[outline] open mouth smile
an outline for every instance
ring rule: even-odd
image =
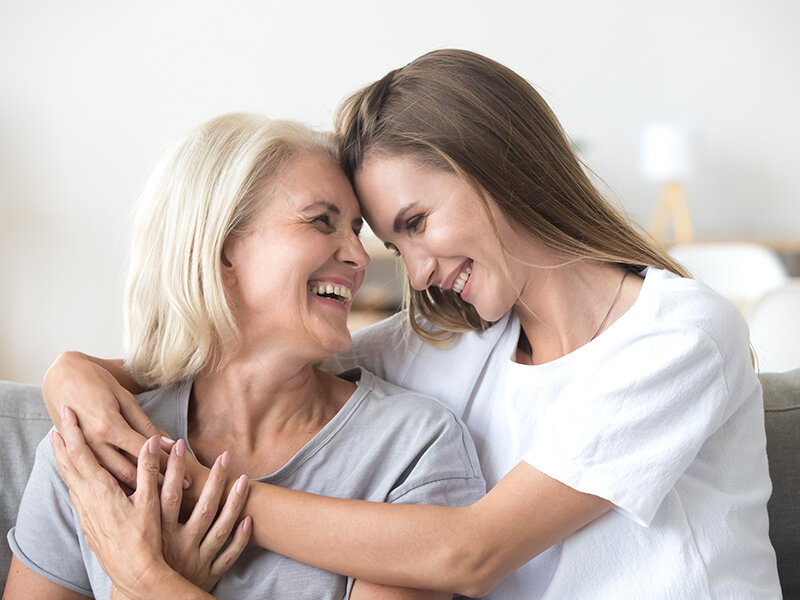
[[[463,290],[472,271],[472,261],[469,261],[464,270],[460,273],[456,279],[453,284],[452,289],[455,293],[460,294]]]
[[[311,293],[323,298],[331,299],[344,304],[348,304],[352,299],[352,290],[346,286],[327,283],[320,284],[309,284],[308,288]]]

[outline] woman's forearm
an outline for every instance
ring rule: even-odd
[[[85,354],[77,351],[68,351],[61,354],[50,367],[44,376],[43,387],[47,393],[47,388],[63,384],[75,377],[75,374],[90,368],[94,365],[98,366],[106,371],[124,388],[133,394],[137,394],[145,391],[131,376],[125,367],[123,359],[104,359]]]
[[[469,507],[459,508],[424,505],[391,504],[324,497],[252,481],[244,513],[254,518],[253,543],[317,567],[380,584],[454,592],[474,597],[484,596],[503,578],[548,548],[610,510],[613,504],[602,498],[579,492],[524,463],[520,464],[499,481],[487,495]]]
[[[423,505],[390,504],[324,497],[313,494],[252,482],[247,504],[242,513],[254,516],[253,543],[314,566],[360,579],[390,585],[464,593],[473,595],[485,585],[481,568],[473,563],[479,554],[478,543],[469,529],[470,509]]]
[[[207,593],[184,578],[174,571],[165,571],[164,576],[155,581],[150,582],[135,590],[124,590],[124,596],[130,600],[151,600],[154,598],[171,598],[185,600],[213,600],[214,596]]]

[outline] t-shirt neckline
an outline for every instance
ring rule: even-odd
[[[579,359],[588,352],[595,352],[612,342],[616,332],[625,329],[625,323],[635,318],[645,303],[644,299],[650,295],[651,289],[654,284],[655,274],[662,271],[651,267],[647,267],[635,273],[643,278],[643,282],[639,294],[632,306],[606,329],[594,338],[566,355],[545,363],[530,365],[520,363],[515,360],[518,341],[521,331],[521,324],[517,314],[512,309],[512,320],[510,324],[512,335],[513,345],[509,350],[508,358],[509,368],[517,370],[525,370],[529,373],[534,370],[543,371],[553,368],[559,368],[570,361]]]
[[[303,464],[311,458],[334,438],[351,417],[374,387],[374,375],[362,368],[358,367],[344,372],[342,375],[352,375],[346,379],[356,384],[356,388],[344,404],[328,423],[319,431],[282,466],[272,473],[252,479],[256,481],[277,484],[290,476]],[[179,436],[185,441],[187,449],[194,454],[189,444],[188,437],[188,405],[193,379],[181,382],[178,394],[179,430]],[[360,370],[360,376],[355,373]]]

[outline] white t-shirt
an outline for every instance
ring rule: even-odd
[[[486,332],[463,334],[451,347],[435,348],[421,342],[404,324],[401,314],[354,335],[353,350],[337,359],[338,368],[358,362],[385,379],[444,401],[465,421],[474,439],[488,489],[521,460],[575,489],[607,498],[616,508],[528,563],[498,586],[489,597],[506,600],[540,598],[781,598],[775,555],[769,541],[766,505],[771,489],[767,465],[761,389],[750,360],[747,327],[735,307],[698,282],[650,268],[634,307],[594,340],[566,356],[543,365],[527,366],[512,362],[519,335],[519,321],[510,313]]]

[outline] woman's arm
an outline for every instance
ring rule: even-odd
[[[104,360],[76,352],[66,352],[59,356],[45,374],[42,389],[47,410],[57,428],[61,427],[60,408],[66,405],[76,413],[87,443],[103,466],[119,480],[131,489],[135,489],[136,477],[135,457],[145,440],[154,435],[162,434],[152,423],[138,405],[133,394],[143,391],[127,373],[121,360]],[[167,456],[165,452],[161,457],[162,467],[166,465]]]
[[[328,498],[263,484],[252,484],[245,511],[254,516],[254,543],[309,564],[360,579],[400,586],[452,591],[471,596],[484,596],[504,577],[556,543],[608,511],[613,505],[605,499],[578,492],[522,462],[500,481],[483,499],[466,508],[374,503],[362,501]]]
[[[3,596],[3,600],[26,600],[33,598],[40,600],[83,600],[88,597],[61,586],[30,569],[13,555]]]

